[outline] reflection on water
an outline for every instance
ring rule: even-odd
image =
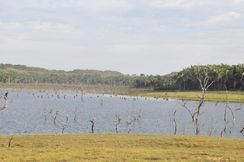
[[[9,107],[4,111],[0,113],[0,134],[7,134],[28,133],[32,134],[49,133],[88,133],[92,131],[96,133],[132,133],[155,134],[173,134],[175,130],[175,124],[177,127],[176,134],[194,134],[195,131],[190,112],[193,112],[199,102],[192,101],[169,100],[139,97],[117,96],[98,94],[87,94],[76,91],[41,91],[19,90],[12,90],[8,89],[9,93]],[[222,102],[205,102],[200,113],[200,135],[209,135],[233,137],[243,137],[241,130],[244,126],[244,109],[243,104],[237,103],[231,103],[227,104]],[[1,90],[2,95],[7,90]]]

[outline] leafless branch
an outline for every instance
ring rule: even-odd
[[[194,122],[194,112],[191,111],[186,105],[186,104],[185,102],[182,106],[185,108],[190,115],[192,119],[192,122]]]
[[[176,111],[177,113],[176,109],[173,113],[173,117],[174,127],[174,135],[178,134],[177,133],[177,128],[176,115]]]

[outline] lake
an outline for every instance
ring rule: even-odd
[[[91,132],[92,122],[94,123],[94,133],[117,133],[126,133],[149,134],[174,134],[176,128],[176,134],[181,134],[194,135],[195,128],[190,115],[184,105],[191,111],[197,107],[198,101],[187,101],[168,99],[160,99],[140,97],[118,96],[99,94],[91,94],[78,91],[63,91],[41,90],[0,89],[1,93],[1,106],[3,102],[3,96],[6,91],[9,91],[9,103],[8,108],[4,111],[0,112],[0,134],[45,134],[68,133],[87,133]],[[232,137],[240,138],[244,136],[240,131],[244,126],[244,107],[242,103],[209,102],[205,102],[200,113],[200,135],[206,135]]]

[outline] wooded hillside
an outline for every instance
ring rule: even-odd
[[[219,65],[199,65],[193,66],[186,68],[179,72],[175,72],[167,75],[146,75],[142,74],[138,76],[139,75],[126,75],[119,72],[113,71],[84,70],[62,71],[64,70],[48,70],[43,68],[29,67],[22,65],[0,64],[0,83],[44,83],[67,84],[96,84],[119,85],[128,86],[136,88],[144,88],[162,90],[199,90],[199,84],[198,79],[202,78],[206,75],[209,77],[210,81],[214,81],[214,83],[210,88],[210,90],[244,90],[244,64],[234,65],[227,65],[223,64]]]

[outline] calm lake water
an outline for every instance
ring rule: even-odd
[[[4,111],[0,112],[0,134],[34,134],[75,133],[87,133],[91,132],[91,120],[95,121],[94,129],[95,133],[115,133],[116,123],[119,133],[161,134],[173,134],[175,129],[174,112],[176,109],[175,118],[177,126],[177,134],[194,134],[194,126],[188,111],[181,105],[185,105],[192,110],[197,107],[198,102],[192,101],[170,100],[159,99],[140,97],[116,96],[97,94],[91,94],[72,91],[48,91],[26,90],[0,89],[1,93],[1,100],[0,104],[2,105],[3,95],[7,90],[9,93],[9,107]],[[228,137],[235,137],[242,138],[244,135],[239,132],[244,125],[244,108],[243,104],[239,103],[205,102],[201,110],[200,121],[200,134],[218,136],[222,135]],[[226,120],[224,120],[225,116],[225,108],[226,110]],[[226,128],[224,132],[225,125]]]

